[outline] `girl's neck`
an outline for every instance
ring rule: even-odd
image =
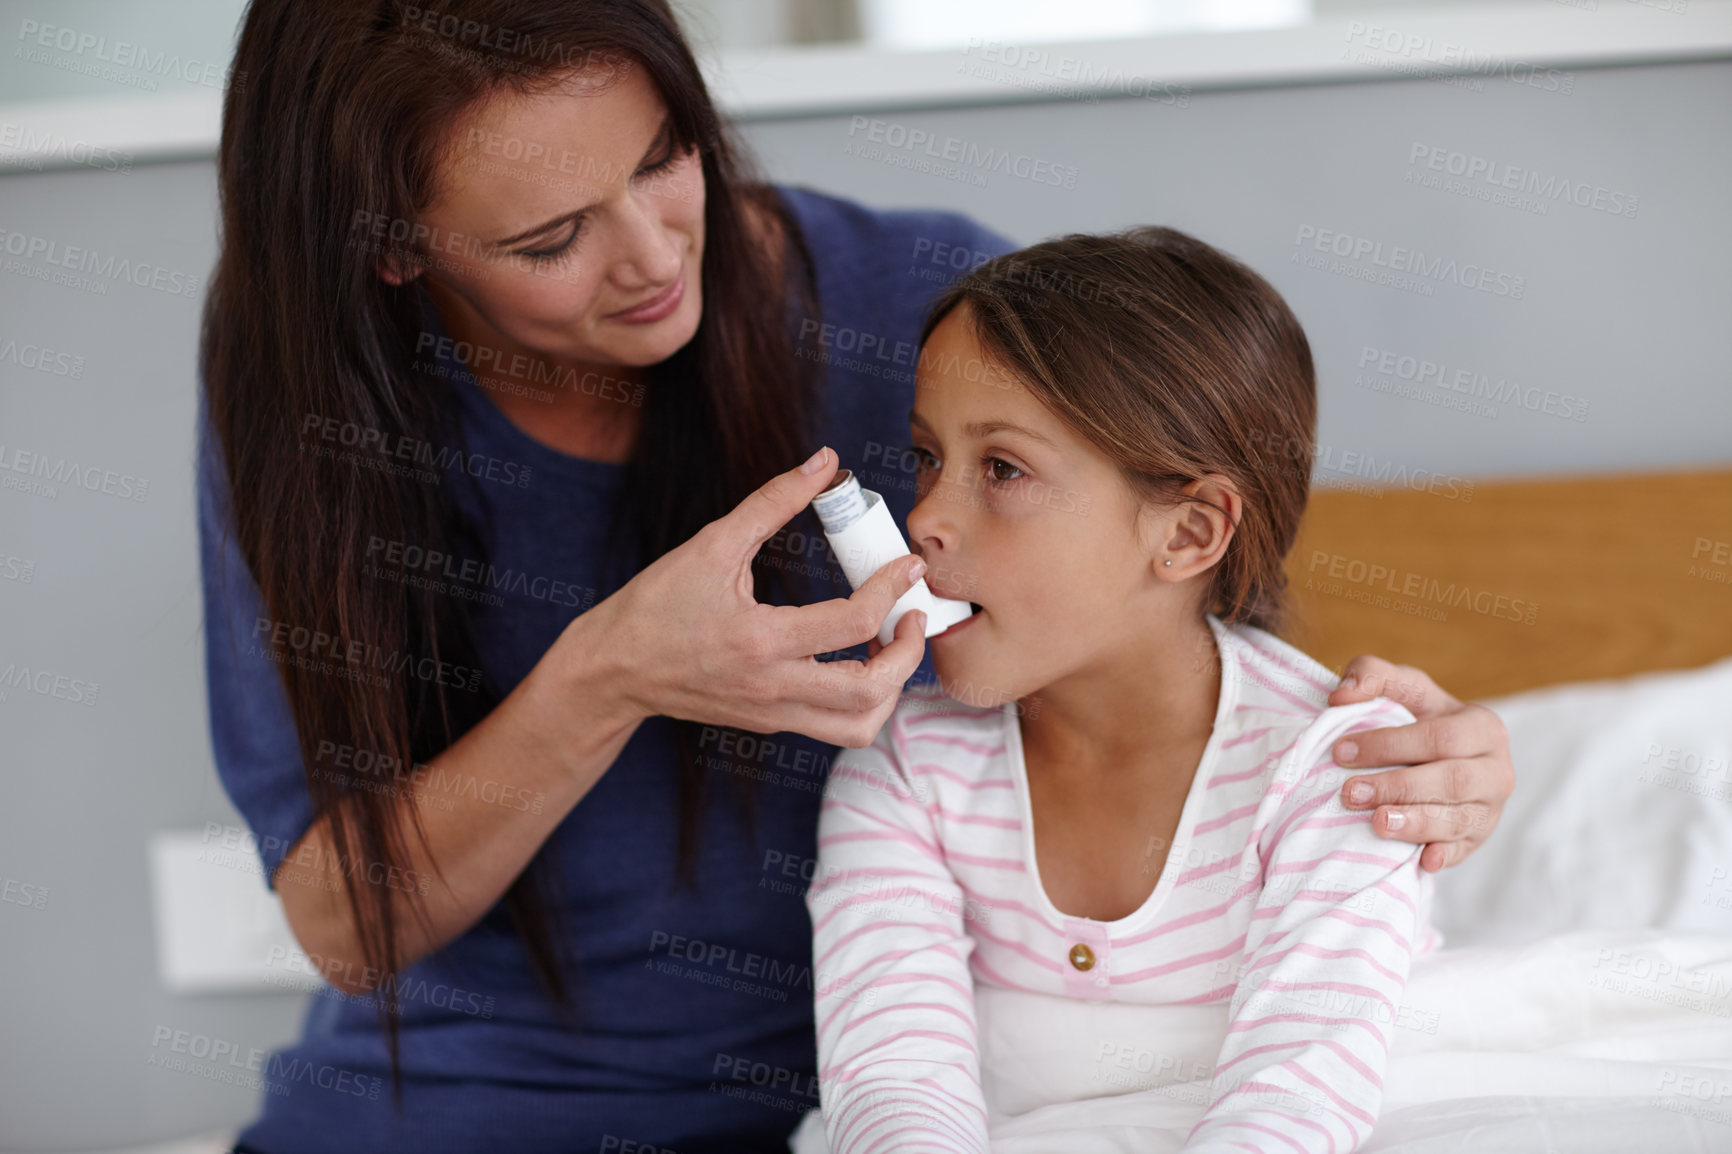
[[[1138,637],[1093,664],[1021,699],[1021,734],[1027,758],[1080,781],[1102,774],[1123,774],[1125,767],[1166,761],[1150,752],[1194,749],[1199,755],[1212,731],[1219,701],[1222,661],[1208,620],[1187,615],[1182,621],[1152,634],[1137,630]]]

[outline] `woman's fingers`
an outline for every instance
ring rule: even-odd
[[[1381,807],[1373,814],[1373,827],[1377,833],[1390,839],[1425,845],[1421,858],[1421,867],[1433,872],[1463,860],[1481,844],[1490,833],[1496,821],[1488,807],[1480,804],[1454,805],[1439,803],[1423,803],[1418,805]]]
[[[779,608],[766,619],[777,632],[780,656],[805,657],[852,647],[873,640],[895,604],[924,572],[924,562],[917,556],[910,555],[888,561],[848,598],[837,598],[811,605]]]
[[[1335,743],[1335,760],[1342,767],[1394,765],[1403,767],[1349,778],[1342,787],[1342,802],[1350,810],[1374,809],[1373,829],[1384,837],[1429,845],[1421,859],[1422,868],[1435,871],[1465,860],[1494,830],[1515,784],[1505,729],[1496,715],[1479,705],[1458,705],[1455,711],[1408,725],[1358,733]]]
[[[1472,790],[1477,775],[1474,761],[1452,761],[1352,778],[1347,782],[1344,804],[1353,809],[1373,809],[1373,830],[1383,837],[1427,846],[1421,857],[1421,867],[1433,873],[1466,859],[1492,832],[1502,811],[1502,799],[1492,803],[1479,801],[1451,802],[1439,798]],[[1356,800],[1356,788],[1370,791],[1364,800]]]
[[[868,745],[885,722],[924,652],[922,613],[907,613],[890,645],[869,648],[869,661],[819,662],[814,658],[872,640],[899,598],[918,580],[924,563],[909,555],[887,563],[851,596],[808,606],[770,606],[754,601],[751,561],[768,538],[805,508],[834,479],[837,456],[826,447],[800,467],[776,476],[691,540],[652,563],[605,604],[620,625],[628,652],[626,675],[645,714],[662,714],[767,733],[797,731],[836,745]]]
[[[713,523],[725,542],[729,558],[747,565],[767,540],[818,496],[831,481],[838,463],[836,456],[826,445],[800,466],[775,476],[744,499],[730,512]]]
[[[888,717],[909,678],[919,665],[924,649],[924,612],[912,610],[899,622],[891,644],[882,647],[866,662],[853,661],[809,662],[801,684],[790,689],[790,696],[818,707],[849,712],[880,712],[879,724]]]
[[[1461,703],[1437,685],[1424,671],[1408,666],[1400,666],[1371,655],[1362,655],[1352,660],[1345,669],[1339,686],[1330,694],[1328,703],[1333,706],[1357,703],[1381,696],[1403,705],[1418,718],[1425,718],[1459,707]]]
[[[755,710],[735,723],[757,732],[796,731],[836,745],[859,747],[869,745],[892,713],[905,684],[919,664],[924,648],[924,612],[912,611],[899,623],[891,644],[879,648],[869,661],[818,662],[812,659],[788,663],[776,690],[776,704]]]
[[[1407,725],[1363,731],[1337,741],[1332,749],[1336,763],[1345,768],[1403,765],[1418,766],[1453,759],[1476,759],[1489,756],[1502,756],[1507,762],[1507,734],[1501,721],[1493,712],[1479,705],[1458,705],[1454,711],[1426,718]],[[1460,779],[1464,788],[1472,788],[1480,792],[1463,795],[1447,794],[1442,800],[1458,801],[1481,800],[1496,795],[1500,788],[1505,797],[1511,791],[1501,781],[1483,780],[1471,772]]]

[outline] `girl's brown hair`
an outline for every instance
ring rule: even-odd
[[[392,0],[252,0],[240,34],[220,141],[221,251],[205,309],[200,360],[210,423],[226,472],[232,529],[270,620],[451,668],[481,670],[465,600],[363,576],[369,541],[402,542],[456,556],[483,558],[480,527],[463,523],[449,489],[470,479],[457,469],[431,484],[388,460],[357,464],[301,451],[307,425],[361,431],[369,444],[449,446],[456,437],[454,385],[415,364],[424,331],[418,281],[395,287],[381,279],[366,240],[377,221],[396,239],[430,201],[461,115],[495,92],[540,92],[574,71],[644,68],[667,106],[676,144],[699,149],[706,195],[702,318],[694,340],[654,367],[620,509],[629,511],[639,564],[645,566],[815,449],[813,371],[793,354],[788,308],[815,309],[810,253],[774,191],[756,181],[709,98],[700,71],[666,0],[434,0],[414,7]],[[343,679],[287,659],[277,663],[296,727],[309,796],[345,863],[345,895],[367,969],[377,980],[396,1097],[401,1092],[395,989],[400,924],[424,916],[419,894],[368,883],[405,863],[408,830],[422,836],[414,807],[352,775],[319,772],[317,750],[325,742],[370,752],[379,765],[413,766],[447,749],[503,697],[489,676],[468,687],[409,677]],[[571,1007],[547,845],[503,898],[535,973],[561,1010]],[[680,722],[679,877],[692,880],[700,781],[696,723]],[[773,214],[789,244],[786,277],[746,220],[749,201]],[[760,600],[793,582],[761,554],[753,573]]]
[[[1243,515],[1215,573],[1204,606],[1222,618],[1276,631],[1281,621],[1286,585],[1283,559],[1292,546],[1305,505],[1314,450],[1316,394],[1312,356],[1300,324],[1277,292],[1250,268],[1192,236],[1170,228],[1142,227],[1107,235],[1072,234],[998,257],[972,271],[933,301],[922,329],[921,342],[960,304],[984,350],[1069,426],[1114,461],[1138,494],[1151,501],[1177,501],[1181,486],[1212,472],[1231,478],[1244,500]]]

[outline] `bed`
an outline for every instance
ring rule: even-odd
[[[1427,669],[1442,684],[1499,712],[1509,729],[1519,783],[1496,836],[1463,866],[1439,876],[1434,917],[1454,958],[1410,984],[1410,996],[1428,1000],[1446,1029],[1393,1052],[1385,1106],[1368,1151],[1732,1151],[1732,471],[1701,471],[1482,485],[1469,492],[1317,493],[1289,567],[1297,611],[1295,640],[1330,664],[1367,651]],[[1510,1032],[1497,1037],[1448,1037],[1451,1003],[1474,1003],[1473,1022],[1507,1020]],[[1388,571],[1370,596],[1372,566]],[[1366,592],[1351,596],[1350,567]]]

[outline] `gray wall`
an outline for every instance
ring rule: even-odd
[[[1568,95],[1487,78],[1475,88],[1414,80],[1191,94],[1185,108],[1129,100],[886,114],[887,121],[1077,169],[1074,189],[989,172],[983,187],[847,153],[868,140],[842,117],[750,124],[746,133],[772,175],[886,205],[959,207],[1024,242],[1063,231],[1160,221],[1196,232],[1262,270],[1296,307],[1314,342],[1323,390],[1322,444],[1408,469],[1471,477],[1655,468],[1732,461],[1732,284],[1726,198],[1732,183],[1732,62],[1576,71]],[[167,1025],[247,1047],[278,1045],[296,1032],[300,999],[289,995],[174,997],[157,984],[144,847],[151,831],[234,821],[213,775],[206,735],[191,468],[198,293],[184,297],[120,281],[99,294],[20,273],[48,265],[0,253],[0,453],[39,452],[149,482],[142,500],[70,488],[51,496],[0,488],[0,661],[99,684],[92,705],[10,688],[0,706],[0,880],[48,889],[41,909],[0,901],[0,1149],[72,1149],[164,1138],[245,1121],[255,1107],[253,1093],[150,1066],[153,1031]],[[205,162],[0,177],[0,229],[151,263],[201,284],[214,258],[213,168]],[[1633,218],[1550,201],[1543,215],[1408,182],[1416,142],[1638,199]],[[1428,295],[1294,262],[1319,253],[1294,243],[1303,226],[1411,249],[1524,280],[1521,300],[1422,277]],[[1502,380],[1587,402],[1583,421],[1479,399],[1491,416],[1432,404],[1463,395],[1421,384],[1409,397],[1357,382],[1406,383],[1358,366],[1367,346]],[[5,352],[8,340],[83,358],[77,378],[26,369]]]
[[[1267,277],[1295,308],[1313,345],[1321,390],[1320,444],[1407,467],[1472,477],[1658,468],[1732,460],[1732,276],[1732,227],[1725,210],[1732,181],[1732,63],[1574,70],[1568,95],[1494,78],[1472,78],[1483,90],[1429,81],[1381,81],[1191,94],[1188,107],[1128,100],[880,115],[886,123],[973,145],[1076,169],[1073,189],[971,166],[966,175],[986,175],[986,187],[844,151],[874,146],[848,116],[754,125],[748,135],[772,174],[883,205],[944,206],[967,211],[1020,241],[1152,222],[1182,228],[1234,254]],[[1305,226],[1382,244],[1385,262],[1399,245],[1465,268],[1475,264],[1508,278],[1490,292],[1427,279],[1430,296],[1292,262],[1331,255],[1294,243]],[[1545,215],[1416,183],[1422,177],[1450,177],[1409,161],[1417,143],[1447,160],[1451,151],[1532,172],[1539,182],[1603,189],[1602,205],[1636,208],[1632,218],[1545,198]],[[1443,365],[1446,383],[1461,370],[1487,377],[1495,398],[1516,386],[1540,411],[1450,388],[1414,387],[1417,397],[1355,383],[1362,374],[1387,386],[1417,383],[1359,367],[1366,347]],[[1442,407],[1439,400],[1477,404],[1493,413]],[[1363,272],[1382,272],[1368,259],[1340,262]]]

